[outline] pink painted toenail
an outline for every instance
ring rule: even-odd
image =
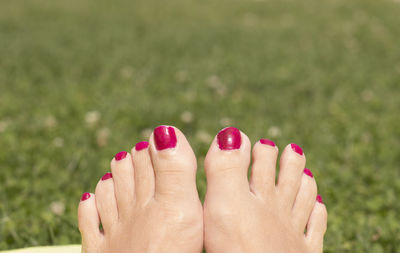
[[[261,139],[259,140],[261,144],[269,145],[270,146],[275,147],[276,145],[274,142],[268,139]]]
[[[82,195],[81,200],[82,201],[84,201],[90,198],[91,196],[91,194],[87,192],[86,192]]]
[[[291,147],[293,150],[294,151],[300,155],[303,155],[303,151],[301,147],[296,144],[292,143],[291,146]]]
[[[127,152],[126,151],[122,151],[118,153],[115,155],[115,160],[118,161],[122,160],[123,159],[127,156]]]
[[[162,150],[176,147],[177,141],[177,140],[174,128],[169,126],[158,126],[158,127],[154,129],[154,137],[155,143],[157,150]]]
[[[239,149],[241,145],[241,135],[240,131],[236,128],[232,127],[228,127],[220,131],[217,136],[219,148],[222,150],[230,150]]]
[[[107,180],[111,178],[112,178],[112,173],[108,172],[106,174],[105,173],[101,179],[103,181]]]
[[[319,195],[317,195],[316,199],[319,203],[324,204],[324,203],[321,196]]]
[[[312,178],[313,178],[313,174],[312,174],[311,170],[310,170],[307,168],[305,168],[304,171],[304,173]]]
[[[145,149],[149,146],[149,143],[146,141],[142,141],[144,142],[138,142],[135,146],[135,150],[138,151]]]

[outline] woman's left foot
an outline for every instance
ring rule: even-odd
[[[83,194],[78,210],[79,226],[82,236],[82,249],[84,253],[169,252],[192,253],[201,252],[203,244],[203,219],[202,208],[196,188],[196,158],[185,136],[176,128],[168,126],[160,126],[155,129],[148,142],[138,143],[131,153],[123,152],[118,153],[112,161],[111,166],[112,173],[105,174],[97,185],[95,194],[87,193]],[[101,221],[103,230],[98,229]]]
[[[208,253],[239,252],[254,253],[258,252],[277,253],[322,253],[323,239],[326,228],[327,212],[320,196],[317,196],[317,187],[316,182],[310,170],[305,169],[306,158],[301,148],[295,144],[288,145],[281,154],[279,178],[275,185],[275,168],[278,155],[278,149],[273,141],[262,139],[254,145],[252,153],[253,161],[250,183],[247,178],[247,173],[250,162],[251,145],[247,136],[236,128],[230,127],[222,130],[213,141],[205,160],[205,167],[207,179],[207,191],[204,205],[205,247]]]

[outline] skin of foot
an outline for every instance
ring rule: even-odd
[[[95,193],[83,193],[78,209],[79,228],[82,236],[82,253],[96,253],[173,252],[192,253],[201,252],[203,247],[203,219],[202,206],[198,196],[195,182],[197,165],[195,156],[186,138],[177,128],[168,126],[158,126],[153,132],[148,142],[140,142],[132,149],[131,153],[123,152],[118,153],[111,162],[111,173],[106,173],[98,182]],[[98,229],[101,223],[102,229]]]
[[[239,252],[254,253],[304,253],[318,253],[323,251],[323,237],[327,227],[327,211],[322,199],[317,193],[317,186],[314,178],[310,170],[305,168],[306,158],[301,148],[295,144],[289,144],[284,150],[281,156],[278,182],[275,184],[276,163],[278,155],[278,149],[273,141],[262,139],[255,144],[252,151],[250,142],[248,137],[237,129],[232,127],[222,130],[213,141],[205,160],[205,168],[207,179],[207,191],[204,206],[204,224],[205,246],[207,253]],[[250,162],[252,152],[252,163],[250,183],[247,174]]]

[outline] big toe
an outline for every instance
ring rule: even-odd
[[[182,132],[177,128],[170,126],[158,126],[154,131],[150,138],[150,144],[149,148],[155,175],[155,192],[154,197],[156,200],[163,199],[173,199],[177,201],[184,201],[188,199],[198,201],[198,195],[196,185],[196,176],[197,162],[193,150]]]
[[[235,127],[229,127],[220,131],[212,143],[205,159],[205,168],[207,179],[207,199],[211,196],[218,196],[219,193],[229,196],[233,194],[245,192],[250,192],[247,176],[248,167],[250,162],[250,153],[251,145],[247,136]]]

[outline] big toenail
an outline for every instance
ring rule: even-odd
[[[91,196],[91,194],[87,192],[83,193],[83,194],[81,198],[81,201],[84,201],[90,198]]]
[[[313,178],[313,174],[312,174],[311,170],[310,170],[307,168],[305,168],[304,171],[304,173],[312,178]]]
[[[126,151],[122,151],[118,153],[115,155],[115,160],[118,161],[122,160],[123,159],[127,156],[127,152]]]
[[[103,181],[107,180],[111,178],[112,178],[112,173],[108,172],[106,174],[105,173],[101,179]]]
[[[291,147],[293,150],[294,151],[300,155],[303,155],[303,151],[301,147],[294,143],[293,144],[292,142]]]
[[[220,131],[217,136],[219,148],[222,150],[230,150],[239,149],[241,145],[241,135],[240,131],[236,128],[232,127],[228,127]]]
[[[149,143],[146,141],[142,141],[144,142],[138,142],[135,146],[135,150],[138,151],[145,149],[149,146]]]
[[[319,203],[324,204],[324,203],[321,196],[319,195],[317,195],[316,199]]]
[[[268,139],[261,139],[259,140],[261,144],[268,145],[274,147],[277,145],[272,141]]]
[[[155,143],[157,150],[162,150],[176,147],[177,140],[174,128],[169,126],[158,126],[158,127],[154,129],[154,137]]]

